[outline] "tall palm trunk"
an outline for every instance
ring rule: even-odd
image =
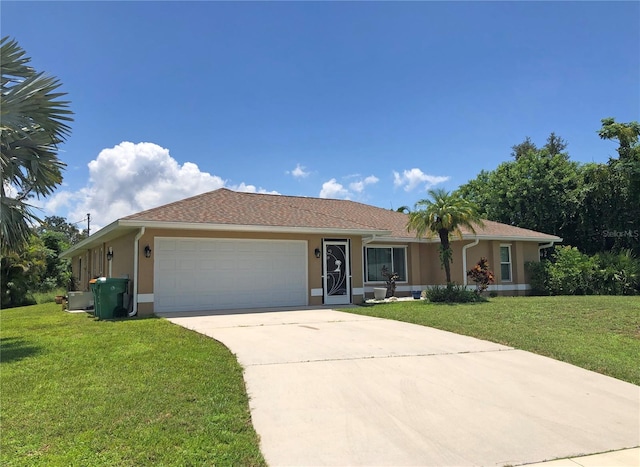
[[[446,278],[447,285],[451,283],[451,276],[450,265],[452,253],[449,240],[449,233],[448,229],[440,229],[438,232],[440,239],[441,244],[440,247],[440,257],[441,265],[444,267]]]

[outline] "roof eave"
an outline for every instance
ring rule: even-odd
[[[99,230],[95,233],[61,253],[59,256],[61,259],[73,257],[74,253],[85,251],[89,249],[110,234],[120,230],[120,221],[116,220],[107,226]]]
[[[451,241],[461,240],[463,241],[474,240],[478,239],[488,241],[521,241],[543,243],[547,243],[551,242],[556,243],[562,242],[562,238],[555,236],[538,237],[528,236],[512,236],[490,235],[482,235],[464,234],[462,238],[456,237],[452,237]],[[439,243],[440,239],[436,236],[432,237],[425,237],[419,238],[415,237],[403,237],[385,236],[384,238],[376,237],[376,241],[387,242],[400,242],[423,243]]]
[[[547,243],[551,242],[555,243],[562,242],[563,239],[559,237],[550,235],[542,237],[538,236],[522,236],[492,235],[464,235],[462,240],[471,240],[477,238],[481,240],[488,240],[511,241],[522,241],[542,243]]]

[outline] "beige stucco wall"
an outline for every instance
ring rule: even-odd
[[[451,265],[451,281],[464,285],[466,273],[471,268],[484,256],[488,259],[490,268],[496,275],[496,285],[505,288],[519,287],[529,283],[525,268],[525,263],[531,261],[539,261],[538,242],[512,241],[496,241],[482,240],[476,245],[468,247],[466,251],[466,266],[463,261],[463,247],[475,243],[468,240],[454,240],[451,244],[453,251],[453,261]],[[408,261],[409,281],[405,285],[412,289],[433,285],[444,285],[446,281],[445,270],[440,266],[439,251],[439,242],[425,242],[408,244]],[[511,249],[512,281],[503,281],[500,276],[500,249],[501,245],[509,245]],[[516,295],[527,293],[524,291],[499,291],[500,294]],[[408,291],[403,295],[408,295]]]
[[[246,232],[187,231],[167,229],[147,229],[139,242],[138,294],[153,294],[155,245],[153,240],[157,237],[190,238],[263,239],[268,240],[301,240],[307,242],[308,284],[308,303],[313,306],[322,305],[323,297],[316,292],[322,289],[322,260],[315,257],[314,250],[322,247],[324,236],[316,234],[286,234]],[[507,242],[484,240],[467,249],[466,270],[463,266],[462,252],[464,245],[473,244],[468,240],[462,241],[454,240],[452,244],[453,252],[453,262],[451,266],[452,281],[463,285],[466,273],[481,257],[488,257],[491,269],[496,273],[497,285],[527,284],[524,265],[526,261],[538,261],[538,244],[534,242],[511,241]],[[106,259],[106,253],[111,246],[114,254],[111,264],[111,277],[120,277],[127,275],[134,282],[134,243],[137,232],[132,232],[116,239],[108,241],[86,252],[82,252],[72,259],[73,277],[80,278],[79,290],[89,290],[88,281],[95,276],[108,274],[109,263]],[[408,281],[401,284],[397,296],[409,295],[410,290],[419,290],[426,286],[446,283],[445,272],[440,266],[439,253],[439,242],[412,242],[406,244]],[[352,302],[357,304],[363,301],[362,290],[368,291],[365,296],[370,296],[373,285],[378,287],[380,283],[364,283],[363,245],[360,236],[343,237],[333,236],[328,239],[350,239]],[[512,262],[512,281],[508,283],[500,279],[500,247],[503,243],[511,246]],[[139,315],[153,314],[153,303],[138,303]],[[144,257],[144,248],[148,244],[152,250],[151,258]],[[369,246],[392,246],[383,243],[377,243]],[[82,258],[82,268],[79,267],[79,258]],[[403,246],[393,242],[393,246]]]
[[[269,240],[301,240],[307,242],[308,284],[308,303],[312,306],[322,305],[323,297],[311,293],[312,289],[322,289],[322,259],[315,258],[315,248],[322,249],[323,238],[336,239],[350,239],[351,254],[352,298],[353,303],[362,303],[363,295],[354,293],[354,289],[362,289],[363,285],[362,260],[362,247],[361,238],[352,236],[342,237],[334,236],[330,237],[314,234],[291,234],[240,232],[183,231],[168,229],[147,229],[140,239],[139,285],[138,294],[153,294],[154,280],[154,252],[151,258],[145,258],[143,252],[144,248],[147,244],[154,250],[154,241],[155,237],[192,238],[258,239]],[[141,303],[138,308],[139,315],[151,314],[153,310],[153,303]]]
[[[121,277],[128,275],[130,279],[133,278],[133,244],[135,232],[98,245],[86,251],[82,251],[71,258],[72,269],[72,273],[77,282],[77,289],[81,291],[90,291],[89,281],[96,277]],[[107,261],[107,253],[110,246],[113,250],[113,260]],[[109,273],[111,267],[111,275]]]
[[[105,243],[105,251],[112,247],[113,254],[113,258],[111,262],[111,273],[109,276],[109,268],[107,264],[107,277],[113,277],[117,278],[127,276],[132,279],[134,275],[134,246],[135,232]]]
[[[76,289],[79,291],[90,291],[89,282],[92,278],[103,276],[107,263],[105,253],[104,244],[100,244],[88,250],[80,252],[71,259],[72,273],[76,281]]]
[[[84,251],[79,254],[73,257],[71,261],[73,278],[75,278],[76,285],[75,289],[79,291],[88,291],[89,271],[89,256],[88,252]]]

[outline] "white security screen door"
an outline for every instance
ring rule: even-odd
[[[325,304],[351,304],[351,279],[349,261],[349,242],[345,240],[326,240],[323,245],[323,262],[324,274],[323,278],[324,300]]]

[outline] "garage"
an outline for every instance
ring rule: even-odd
[[[189,311],[200,311],[281,306],[304,306],[308,304],[307,266],[307,241],[237,239],[172,238],[155,237],[154,285],[154,308],[156,312]]]

